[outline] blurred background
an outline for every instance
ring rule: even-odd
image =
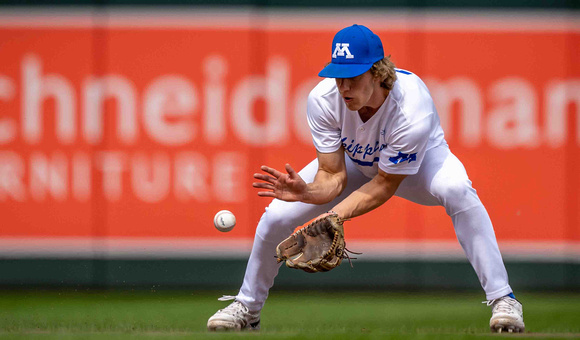
[[[270,200],[258,197],[251,186],[252,176],[263,163],[281,170],[286,162],[300,169],[316,157],[305,115],[307,93],[321,80],[316,74],[330,59],[332,37],[343,27],[361,23],[378,34],[396,66],[418,74],[431,89],[451,149],[461,160],[491,216],[514,290],[580,289],[580,7],[577,1],[394,1],[331,1],[205,0],[33,1],[4,0],[0,6],[0,288],[48,287],[228,289],[234,293],[241,284],[257,221]],[[331,273],[313,275],[282,268],[275,284],[280,288],[345,286],[374,289],[460,289],[480,291],[479,284],[455,237],[451,221],[442,207],[422,207],[395,197],[389,203],[347,224],[348,248],[362,253],[351,268],[347,263]],[[219,233],[213,226],[213,215],[224,208],[237,215],[237,227],[229,233]]]

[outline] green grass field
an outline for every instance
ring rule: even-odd
[[[466,339],[488,337],[501,337],[565,339],[580,337],[580,293],[520,293],[518,297],[523,303],[527,332],[523,335],[491,335],[487,326],[490,315],[489,307],[481,304],[482,294],[443,292],[430,294],[424,293],[340,292],[335,294],[316,292],[308,293],[273,291],[262,313],[262,330],[258,333],[208,333],[205,329],[207,318],[228,303],[216,301],[222,292],[124,291],[77,292],[73,291],[0,291],[0,339],[210,339],[233,338],[300,339]]]

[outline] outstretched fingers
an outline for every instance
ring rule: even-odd
[[[255,188],[267,190],[268,191],[259,191],[257,196],[268,197],[276,197],[275,190],[275,184],[282,173],[272,168],[265,166],[261,166],[261,170],[267,173],[267,174],[260,173],[256,173],[252,176],[256,179],[264,182],[255,182],[251,184]]]
[[[261,197],[268,197],[277,198],[277,196],[275,192],[271,191],[261,191],[256,194]]]
[[[270,176],[264,174],[256,173],[252,176],[256,179],[257,179],[270,183],[274,184],[276,180],[277,179]]]
[[[251,185],[255,188],[261,189],[258,193],[259,196],[277,198],[287,201],[296,201],[303,190],[305,185],[300,177],[289,164],[285,164],[286,174],[273,168],[263,165],[260,169],[265,173],[256,173],[252,176],[256,179],[261,181],[259,182],[255,182]]]
[[[271,168],[267,166],[263,165],[262,167],[261,165],[261,170],[271,175],[275,178],[279,178],[282,174],[281,172],[273,168]]]
[[[273,185],[269,183],[255,182],[251,185],[255,188],[258,188],[270,190],[274,190],[274,185]]]
[[[290,176],[291,178],[295,178],[299,176],[298,175],[290,165],[290,164],[287,163],[285,166],[285,168],[287,172]]]

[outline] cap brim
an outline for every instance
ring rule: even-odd
[[[324,69],[319,72],[318,76],[322,77],[333,78],[350,78],[358,76],[366,72],[372,67],[373,63],[365,64],[341,64],[329,63]]]

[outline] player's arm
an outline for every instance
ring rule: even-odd
[[[314,204],[324,204],[330,202],[339,195],[340,195],[346,186],[347,180],[347,176],[344,155],[344,150],[341,146],[337,151],[329,153],[322,153],[317,151],[317,155],[319,166],[317,173],[313,182],[308,184],[305,197],[302,202]]]
[[[400,184],[407,175],[389,174],[379,169],[377,175],[371,180],[352,193],[330,210],[335,212],[341,217],[347,219],[362,215],[378,207],[386,202],[393,196]]]
[[[286,173],[283,173],[275,169],[262,165],[261,169],[266,174],[258,173],[254,174],[254,178],[263,181],[253,183],[253,187],[266,190],[257,192],[259,196],[276,198],[286,201],[299,201],[312,204],[322,204],[330,202],[342,192],[346,185],[346,170],[344,158],[344,151],[341,146],[338,150],[330,153],[323,153],[317,152],[319,167],[314,179],[313,183],[306,183],[294,170],[288,163],[285,167]]]

